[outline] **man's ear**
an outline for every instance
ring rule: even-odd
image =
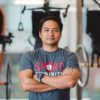
[[[41,39],[41,32],[39,32],[39,36]]]

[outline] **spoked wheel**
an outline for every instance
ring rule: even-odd
[[[79,80],[78,81],[78,85],[81,87],[85,87],[87,85],[89,78],[89,61],[88,56],[86,50],[83,45],[78,45],[78,47],[76,51],[76,53],[78,57],[79,63],[81,74],[81,76]]]
[[[11,82],[12,84],[11,79],[11,70],[10,63],[8,61],[7,67],[7,71],[6,74],[7,72],[6,77],[6,100],[9,100],[11,96]]]

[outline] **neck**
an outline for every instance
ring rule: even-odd
[[[56,51],[58,48],[58,46],[47,46],[43,45],[43,50],[50,52]]]

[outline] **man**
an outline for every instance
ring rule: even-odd
[[[76,55],[68,50],[62,49],[58,47],[58,43],[61,37],[61,34],[63,26],[60,19],[52,16],[50,16],[45,18],[40,22],[39,29],[39,37],[41,38],[43,46],[41,48],[31,52],[29,52],[23,55],[21,61],[21,66],[19,74],[20,82],[22,87],[24,91],[26,91],[30,92],[29,95],[29,100],[70,100],[70,88],[74,86],[75,86],[80,75],[79,67]]]

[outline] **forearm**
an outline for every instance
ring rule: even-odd
[[[74,86],[76,82],[76,80],[75,80],[70,76],[63,75],[61,76],[52,77],[50,76],[45,76],[42,80],[43,83],[47,84],[59,89],[69,88]]]
[[[36,80],[32,79],[26,78],[24,82],[23,81],[22,86],[24,90],[25,91],[29,91],[40,92],[44,92],[54,90],[55,88],[49,85],[38,82]]]
[[[73,87],[76,85],[77,81],[80,76],[80,70],[78,69],[71,69],[69,70],[65,69],[61,74],[61,76],[57,76],[53,77],[49,76],[44,76],[46,77],[42,78],[43,83],[45,83],[59,89],[63,89]]]

